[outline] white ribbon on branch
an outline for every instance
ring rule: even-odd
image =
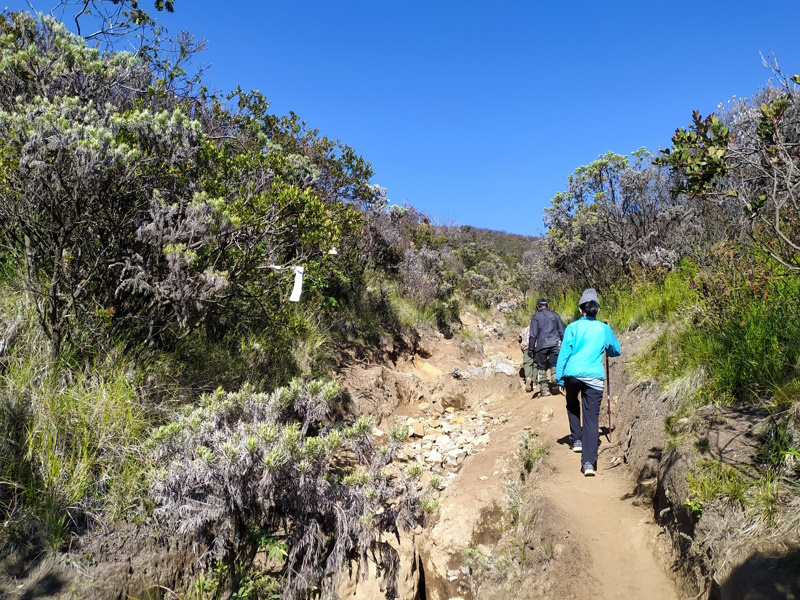
[[[303,276],[304,272],[304,267],[300,266],[287,266],[285,267],[277,265],[270,265],[267,267],[276,270],[291,269],[295,274],[294,283],[291,295],[290,296],[289,301],[294,302],[299,302],[302,291]]]

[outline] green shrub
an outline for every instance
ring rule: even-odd
[[[737,503],[744,507],[745,491],[748,486],[748,479],[739,471],[730,466],[715,460],[702,460],[697,462],[688,475],[688,481],[689,497],[686,502],[697,512],[696,507],[701,507],[706,505],[717,498],[723,498]]]

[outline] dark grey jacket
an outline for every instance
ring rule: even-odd
[[[543,308],[535,313],[532,317],[530,325],[530,335],[528,348],[538,350],[557,347],[563,338],[565,327],[559,315],[547,308]]]

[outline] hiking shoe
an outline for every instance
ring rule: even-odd
[[[585,463],[583,466],[583,472],[585,476],[595,476],[595,470],[592,464],[593,463]]]
[[[527,392],[531,392],[532,390],[532,379],[530,378],[526,378],[525,383],[525,391]]]
[[[580,440],[575,440],[572,445],[572,451],[578,453],[582,452],[582,441]]]

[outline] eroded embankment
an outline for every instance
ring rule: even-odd
[[[678,410],[682,397],[662,390],[652,381],[634,382],[620,370],[615,379],[623,385],[617,408],[621,442],[624,447],[621,457],[629,467],[635,482],[636,493],[652,503],[654,517],[669,535],[672,550],[671,569],[677,575],[685,597],[711,600],[800,598],[800,525],[797,506],[789,506],[771,525],[760,515],[744,509],[741,501],[718,499],[702,507],[702,513],[690,501],[689,476],[700,461],[711,461],[746,477],[760,477],[757,465],[762,433],[768,416],[763,409],[753,406],[726,407],[706,406],[686,417],[673,421],[669,435],[664,422]],[[627,336],[629,352],[646,346],[655,336],[648,334]]]

